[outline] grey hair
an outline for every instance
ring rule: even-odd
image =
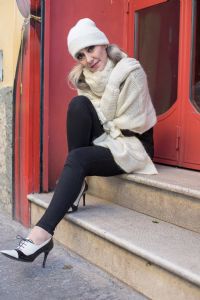
[[[85,78],[83,74],[83,69],[84,67],[79,63],[77,63],[72,69],[69,74],[68,77],[68,83],[71,88],[79,89],[82,90],[89,89],[89,87],[87,83],[85,82]],[[123,58],[127,56],[117,45],[113,44],[109,44],[106,49],[108,57],[112,60],[114,64],[116,64]]]

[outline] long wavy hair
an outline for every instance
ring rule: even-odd
[[[85,80],[84,74],[83,73],[83,69],[84,67],[79,63],[77,63],[72,69],[69,74],[68,77],[68,83],[71,88],[73,88],[83,90],[89,89],[89,87]],[[108,57],[112,60],[114,64],[116,64],[123,58],[127,56],[117,45],[113,44],[109,44],[106,49]]]

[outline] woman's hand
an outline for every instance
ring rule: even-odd
[[[113,121],[109,121],[103,125],[105,132],[106,132],[115,139],[120,136],[121,136],[121,130],[115,126],[114,122]]]
[[[132,58],[123,58],[118,62],[111,73],[111,74],[108,81],[108,85],[112,86],[116,88],[119,88],[120,86],[126,79],[130,73],[132,71],[137,68],[139,68],[141,67],[139,62],[136,59]]]

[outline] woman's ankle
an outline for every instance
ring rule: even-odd
[[[27,238],[31,240],[36,244],[39,245],[43,243],[47,240],[52,237],[52,235],[42,228],[38,226],[37,226],[33,227],[33,228],[29,234]]]

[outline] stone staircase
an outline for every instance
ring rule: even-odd
[[[88,178],[89,186],[89,191],[86,197],[86,207],[80,207],[77,213],[66,215],[56,229],[55,238],[77,253],[108,272],[146,296],[151,299],[173,300],[184,299],[200,299],[200,172],[192,171],[158,165],[159,174],[151,176],[147,175],[126,175],[108,178],[96,177]],[[32,194],[27,196],[31,204],[31,223],[35,224],[49,203],[53,193],[47,194]]]

